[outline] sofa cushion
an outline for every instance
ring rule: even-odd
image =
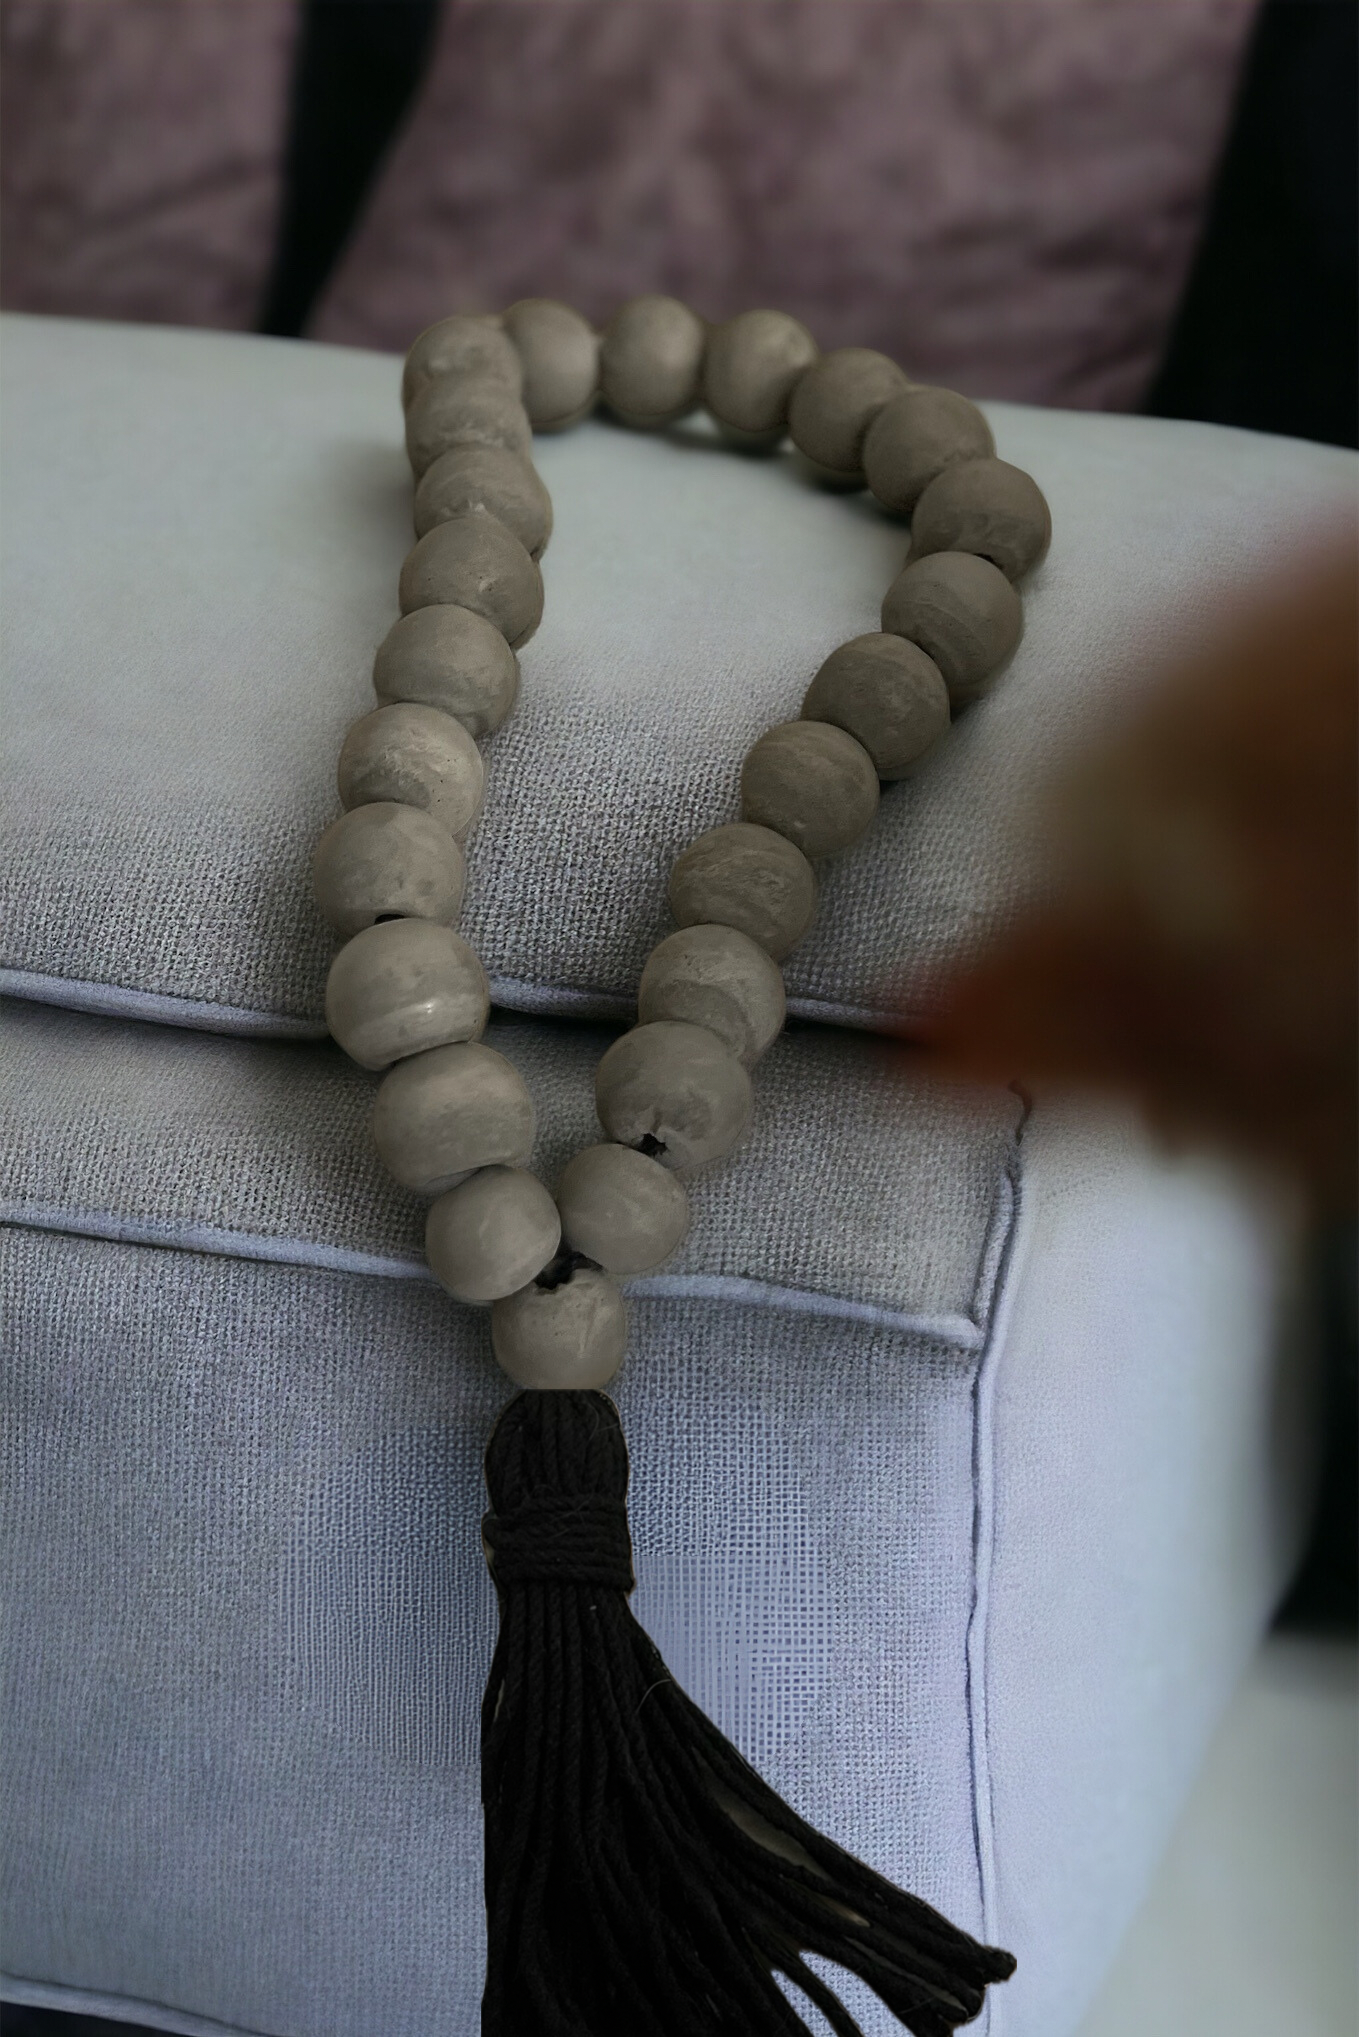
[[[631,1449],[638,1611],[682,1683],[805,1816],[1021,1961],[990,2009],[992,2037],[1072,2037],[1297,1546],[1303,1489],[1293,1427],[1302,1375],[1276,1364],[1281,1229],[1265,1205],[1201,1165],[1155,1159],[1126,1125],[1039,1105],[1020,1132],[1015,1098],[936,1089],[880,1043],[794,1028],[761,1065],[749,1146],[694,1182],[694,1233],[671,1267],[630,1284],[631,1350],[615,1389]],[[1,1536],[10,1645],[23,1664],[5,1718],[3,1996],[134,2019],[189,2037],[474,2037],[483,1960],[476,1724],[495,1616],[478,1537],[484,1438],[509,1389],[488,1353],[487,1312],[453,1304],[418,1266],[419,1206],[382,1179],[361,1130],[374,1083],[328,1046],[236,1040],[28,1006],[6,1008],[0,1294],[11,1441]],[[538,1163],[548,1175],[587,1130],[597,1028],[497,1021],[494,1043],[524,1067],[542,1104]],[[867,2037],[889,2037],[890,2018],[851,1988]]]
[[[354,1066],[336,1047],[264,1051],[236,1039],[203,1039],[145,1024],[93,1026],[79,1016],[8,1001],[3,1022],[13,1080],[8,1109],[0,1102],[0,1151],[6,1156],[0,1220],[45,1222],[95,1235],[429,1281],[422,1238],[428,1201],[403,1188],[382,1168],[366,1125],[380,1077]],[[802,1026],[785,1033],[755,1070],[753,1120],[735,1150],[690,1181],[691,1232],[660,1272],[625,1282],[633,1294],[702,1293],[734,1300],[788,1292],[856,1319],[925,1325],[965,1347],[975,1344],[1008,1215],[1007,1163],[1020,1111],[1014,1095],[926,1082],[887,1044]],[[598,1139],[592,1076],[612,1032],[499,1018],[484,1037],[521,1068],[538,1110],[533,1169],[552,1183],[573,1153]]]
[[[5,602],[10,692],[0,844],[1,984],[56,1003],[230,1031],[319,1036],[332,938],[310,900],[309,855],[337,806],[334,769],[345,727],[372,706],[371,655],[395,616],[397,569],[413,538],[394,359],[290,342],[12,317],[5,328]],[[668,925],[664,884],[673,855],[695,832],[736,815],[739,760],[756,733],[796,713],[810,676],[836,642],[876,626],[881,596],[902,561],[906,533],[862,496],[829,498],[804,479],[793,454],[756,462],[721,451],[700,423],[649,438],[597,421],[534,448],[557,509],[543,626],[524,652],[521,705],[488,747],[486,812],[473,837],[462,929],[484,958],[499,1004],[542,1013],[626,1015],[646,952]],[[1200,624],[1210,596],[1254,577],[1319,524],[1352,508],[1353,454],[1210,426],[987,407],[1002,456],[1033,470],[1053,507],[1053,547],[1025,584],[1026,633],[1009,669],[916,778],[888,788],[869,836],[823,866],[821,914],[785,972],[794,1013],[886,1030],[907,1023],[957,945],[1012,910],[1039,868],[1023,817],[1024,796],[1053,753],[1119,704]]]

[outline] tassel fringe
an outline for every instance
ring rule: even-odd
[[[615,1407],[603,1392],[521,1392],[503,1412],[486,1453],[490,1506],[482,1536],[500,1602],[501,1625],[482,1712],[482,1754],[488,1954],[482,2037],[807,2037],[807,2026],[772,1977],[780,1972],[813,2002],[839,2037],[863,2037],[859,2024],[802,1955],[814,1953],[860,1976],[915,2037],[944,2037],[980,2013],[986,1986],[1014,1972],[1010,1954],[981,1945],[814,1830],[780,1799],[676,1684],[626,1603],[634,1582],[625,1504],[629,1459]]]

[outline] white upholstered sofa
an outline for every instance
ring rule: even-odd
[[[470,2037],[477,2026],[482,1926],[475,1724],[494,1616],[477,1530],[483,1440],[505,1392],[482,1313],[451,1302],[422,1269],[420,1205],[381,1173],[364,1128],[374,1083],[326,1041],[321,997],[332,943],[309,898],[309,850],[335,809],[334,761],[343,729],[363,711],[411,525],[394,360],[306,344],[15,317],[4,327],[6,655],[0,1241],[7,1421],[3,1996],[216,2037]],[[1205,1742],[1296,1558],[1308,1497],[1307,1369],[1287,1355],[1288,1224],[1268,1193],[1196,1158],[1167,1159],[1112,1110],[938,1086],[899,1041],[947,955],[1021,898],[1036,869],[1023,801],[1048,759],[1195,633],[1209,588],[1246,581],[1354,492],[1352,455],[1234,431],[988,405],[1001,454],[1032,470],[1052,503],[1054,543],[1026,586],[1026,634],[1010,668],[919,778],[889,790],[871,836],[827,868],[818,927],[787,965],[793,1023],[756,1074],[756,1121],[742,1148],[695,1180],[693,1232],[663,1271],[630,1283],[631,1350],[615,1391],[632,1445],[638,1612],[683,1682],[798,1809],[1020,1962],[987,2009],[990,2037],[1071,2037],[1142,1891]],[[760,727],[789,715],[832,645],[870,627],[905,540],[864,498],[821,495],[792,460],[721,456],[698,426],[650,440],[595,421],[537,452],[556,510],[543,628],[524,652],[521,707],[487,749],[488,785],[462,923],[493,977],[493,1042],[532,1077],[545,1176],[592,1133],[591,1067],[664,920],[668,861],[697,829],[734,816],[738,759]],[[889,2027],[874,2003],[851,1997],[872,2037]]]

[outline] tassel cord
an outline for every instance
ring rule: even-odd
[[[613,1405],[599,1392],[522,1393],[503,1414],[486,1457],[492,1508],[482,1528],[500,1602],[501,1628],[482,1716],[489,1957],[482,2037],[808,2037],[793,1992],[822,2012],[836,2037],[863,2037],[858,2022],[803,1954],[857,1975],[916,2037],[947,2037],[982,2008],[986,1986],[1014,1970],[1010,1955],[980,1944],[805,1823],[677,1685],[627,1605],[634,1578],[626,1516],[627,1454]]]
[[[519,1787],[515,1791],[509,1829],[502,1824],[504,1798],[487,1807],[486,1886],[488,1921],[487,1987],[483,2005],[484,2021],[502,2013],[502,1978],[511,1970],[518,1917],[515,1905],[500,1900],[500,1889],[515,1887],[516,1874],[530,1850],[539,1801],[540,1743],[537,1734],[528,1734],[520,1751]],[[525,1692],[530,1684],[527,1659],[542,1655],[530,1645],[537,1609],[524,1604],[514,1620],[503,1621],[488,1684],[485,1711],[492,1713],[492,1723],[483,1729],[484,1748],[507,1739],[513,1728],[512,1713],[517,1707],[511,1692]]]
[[[619,1928],[600,1932],[617,1948],[618,1964],[610,1967],[615,1977],[626,1975],[628,1994],[642,2003],[643,2026],[668,2037],[697,2030],[686,2008],[683,2022],[652,2022],[644,1991],[667,1981],[666,1998],[679,2010],[686,2004],[718,2008],[722,2021],[707,2026],[715,2031],[755,2027],[769,2029],[772,2008],[782,2029],[805,2037],[805,2028],[779,1992],[759,1983],[752,1969],[753,1950],[744,1934],[734,1935],[704,1873],[713,1866],[708,1856],[696,1857],[692,1843],[682,1853],[673,1835],[686,1835],[693,1817],[695,1786],[673,1788],[671,1777],[649,1759],[652,1748],[628,1740],[621,1692],[606,1678],[590,1694],[598,1708],[594,1715],[617,1759],[609,1765],[615,1768],[631,1815],[644,1825],[642,1857],[647,1869],[648,1901],[642,1902],[634,1877],[630,1892],[613,1867],[614,1840],[599,1838],[595,1866],[607,1863]],[[641,1632],[620,1600],[597,1608],[613,1632],[607,1659],[627,1661],[633,1672],[627,1697],[635,1705],[644,1698],[651,1663],[636,1660]],[[680,1887],[705,1926],[706,1960],[694,1951],[693,1932],[676,1923],[663,1893],[668,1873],[671,1894]],[[720,1962],[727,2000],[712,2001],[713,1952],[720,1942],[727,1954]],[[721,1874],[731,1914],[740,1913],[741,1889]],[[736,2024],[730,2019],[741,2012],[755,2023]],[[619,1864],[625,1878],[631,1862],[626,1856]]]
[[[815,1863],[816,1873],[776,1857],[737,1826],[736,1840],[743,1843],[748,1867],[767,1885],[772,1878],[791,1901],[795,1887],[806,1891],[806,1901],[796,1907],[812,1936],[826,1936],[829,1929],[873,1932],[892,1941],[914,1966],[925,1966],[946,2000],[958,1999],[949,1984],[957,1979],[954,1963],[961,1955],[990,1976],[996,1956],[976,1943],[923,1902],[900,1891],[801,1821],[771,1790],[698,1708],[677,1692],[678,1699],[692,1712],[691,1724],[721,1780],[736,1794],[745,1783],[745,1796],[758,1795],[758,1814],[801,1848]],[[868,1912],[863,1926],[855,1927],[847,1919],[833,1927],[827,1925],[826,1890],[839,1877],[839,1901],[849,1909],[857,1904]],[[831,1853],[834,1876],[814,1858],[817,1850]],[[910,1928],[907,1933],[891,1923],[892,1912],[904,1912]],[[836,1951],[809,1941],[809,1948],[836,1959]],[[971,2015],[981,2006],[982,1995],[978,1993]]]
[[[673,1963],[671,1937],[660,1901],[660,1871],[654,1859],[646,1861],[645,1901],[637,1903],[637,1890],[619,1875],[603,1807],[618,1790],[618,1764],[599,1713],[592,1702],[584,1719],[592,1753],[591,1772],[597,1786],[588,1793],[589,1815],[570,1841],[577,1869],[608,1926],[609,1938],[631,1955],[620,1960],[616,1977],[631,2028],[659,2037],[662,2029],[654,2014],[644,1984],[653,1980],[670,1996],[682,1985]],[[582,1691],[587,1683],[579,1626],[573,1633],[574,1667]],[[610,1624],[613,1608],[602,1601],[591,1606],[590,1619]],[[633,1970],[641,1967],[641,1979]]]
[[[531,1850],[527,1874],[519,1896],[520,1917],[519,1934],[522,1985],[537,2009],[542,2029],[552,2027],[545,2019],[555,2008],[557,1991],[545,1959],[554,1949],[543,1926],[544,1898],[552,1873],[561,1871],[555,1840],[563,1827],[558,1805],[563,1800],[561,1766],[564,1754],[560,1707],[554,1703],[536,1706],[532,1715],[540,1721],[540,1782],[535,1808],[538,1841]],[[554,1673],[549,1680],[561,1689],[561,1630],[563,1623],[562,1594],[538,1590],[532,1594],[545,1644],[541,1652],[544,1665]]]
[[[758,1904],[768,1942],[779,1947],[781,1969],[788,1972],[789,1954],[796,1959],[796,1946],[788,1928],[801,1926],[801,1943],[838,1964],[858,1970],[837,1940],[825,1906],[826,1877],[781,1859],[733,1823],[716,1804],[705,1806],[719,1842],[705,1862],[712,1888],[720,1890],[734,1910]],[[927,1983],[936,1978],[945,1985],[938,1991],[949,2004],[975,2014],[969,1998],[948,1985],[950,1971],[913,1945],[909,1948],[913,1966],[930,1970],[912,1977],[927,1982],[926,1988],[911,1987],[898,2004],[917,2014],[930,2006],[929,1997],[937,1991]],[[883,1949],[857,1929],[855,1935],[879,1968],[887,1962]],[[747,1958],[755,1957],[762,1972],[769,1972],[774,1961],[758,1954],[748,1939]],[[858,2024],[851,2017],[842,2022],[844,2037],[863,2037]],[[706,1726],[711,1723],[678,1692],[676,1701]],[[805,2033],[805,2026],[790,2009],[787,2027]],[[682,1807],[692,1821],[695,1814],[692,1794]],[[763,1990],[758,1998],[767,2013],[771,2003]],[[685,1753],[683,1737],[673,1735],[678,1752]],[[784,1920],[782,1927],[774,1921],[781,1910]]]
[[[629,1902],[626,1891],[627,1860],[612,1863],[614,1846],[603,1828],[599,1839],[611,1867],[613,1887],[622,1891],[615,1924],[616,1937],[631,1953],[629,1964],[638,1970],[636,1986],[644,1985],[653,1969],[669,2000],[687,1999],[703,1987],[704,1969],[685,1933],[677,1928],[664,1897],[664,1882],[670,1848],[669,1832],[649,1832],[642,1863],[645,1875],[645,1900]],[[632,1806],[645,1804],[644,1785],[623,1729],[621,1694],[605,1681],[594,1717],[602,1745],[609,1750],[609,1761],[621,1795],[625,1790]],[[604,1616],[614,1630],[614,1646],[626,1645],[624,1622],[615,1603]],[[637,1932],[638,1914],[645,1927],[647,1945],[642,1944]],[[633,1692],[628,1692],[626,1703],[633,1705]]]
[[[518,1769],[513,1793],[517,1812],[509,1840],[488,1876],[488,1905],[492,1919],[501,1919],[498,1941],[518,1948],[518,1978],[534,2003],[543,2037],[592,2037],[590,2026],[563,2012],[559,1979],[548,1980],[537,1955],[542,1934],[534,1927],[546,1875],[534,1872],[522,1897],[511,1906],[495,1901],[497,1888],[513,1883],[529,1850],[536,1845],[536,1863],[550,1865],[549,1833],[563,1829],[550,1818],[555,1789],[540,1778],[551,1773],[556,1723],[555,1715],[545,1745],[542,1731],[530,1735],[533,1753]],[[610,1846],[603,1842],[604,1807],[610,1797],[607,1749],[598,1782],[582,1800],[590,1806],[594,1858],[583,1862],[578,1832],[570,1819],[563,1821],[569,1849],[592,1883],[603,1868],[609,1885],[609,1899],[600,1908],[616,1915],[622,1928],[606,1935],[631,1952],[646,1911],[638,1912],[636,1888],[629,1894],[614,1874]],[[516,1604],[501,1634],[507,1646],[507,1675],[521,1653],[545,1659],[556,1641],[549,1638],[556,1600],[586,1587],[548,1588],[530,1585],[517,1588]],[[647,1995],[635,1984],[626,1959],[620,1964],[638,2037],[664,2037],[662,2025],[654,2021]],[[522,1696],[502,1706],[497,1726],[500,1736],[513,1738],[525,1685],[509,1685]],[[488,1991],[486,2011],[488,2027],[503,2010],[502,1990]],[[579,1647],[578,1622],[568,1618],[561,1623],[569,1650]],[[563,1661],[567,1688],[574,1670],[579,1688],[581,1663],[568,1654]],[[599,1612],[608,1619],[617,1609],[595,1592]]]
[[[667,1677],[667,1689],[659,1695],[662,1715],[655,1738],[654,1799],[668,1813],[663,1830],[687,1830],[700,1819],[714,1842],[706,1849],[690,1846],[694,1860],[684,1862],[684,1872],[703,1876],[697,1884],[716,1906],[730,1954],[726,1972],[747,2013],[761,2018],[767,2028],[772,2014],[781,2028],[805,2037],[805,2024],[771,1980],[774,1963],[746,1930],[734,1934],[726,1920],[750,1907],[755,1887],[767,1895],[770,1883],[788,1873],[787,1868],[731,1821],[710,1794],[685,1734],[676,1728],[691,1716],[704,1717]],[[808,1885],[807,1922],[824,1933],[824,1911],[817,1911],[818,1887]],[[846,2037],[862,2037],[858,2025],[839,2006],[838,2030]],[[766,1905],[762,1904],[764,1935],[772,1944],[781,1938]],[[671,1775],[683,1778],[671,1788]],[[665,1668],[656,1654],[655,1667]]]
[[[649,1766],[640,1800],[649,1810],[656,1805],[656,1846],[671,1853],[674,1872],[688,1877],[694,1863],[680,1860],[670,1838],[671,1831],[684,1832],[694,1819],[696,1798],[706,1815],[713,1836],[740,1858],[745,1873],[728,1872],[723,1852],[715,1848],[701,1860],[707,1876],[705,1891],[726,1896],[734,1911],[744,1896],[748,1901],[752,1882],[768,1897],[777,1893],[776,1903],[796,1913],[790,1920],[802,1924],[814,1950],[824,1949],[814,1941],[829,1937],[825,1900],[826,1876],[781,1859],[731,1821],[705,1789],[685,1738],[668,1715],[672,1704],[684,1714],[684,1724],[708,1729],[721,1755],[735,1754],[702,1713],[667,1679],[670,1689],[659,1702],[663,1717],[655,1748],[644,1750],[657,1758]],[[688,1787],[671,1790],[667,1771],[675,1767],[687,1772]],[[943,1924],[941,1941],[950,1947],[957,1941],[968,1943],[953,1927]],[[741,1761],[742,1775],[731,1780],[751,1778],[766,1797],[769,1793],[754,1771]],[[927,1961],[941,1981],[947,1979],[947,1969],[931,1960]],[[834,1957],[833,1945],[825,1947],[825,1956]],[[911,1946],[913,1957],[928,1959]],[[786,1836],[798,1841],[798,1831],[788,1832]],[[748,1939],[731,1943],[746,1948]],[[931,1922],[943,1922],[927,1910]],[[780,1935],[769,1918],[770,1932]],[[798,1826],[795,1814],[788,1821]],[[657,1655],[656,1666],[664,1669]]]
[[[797,1987],[801,1989],[826,2018],[831,2027],[835,2037],[862,2037],[861,2028],[830,1988],[805,1963],[799,1954],[794,1951],[788,1957],[784,1970]]]
[[[740,1911],[740,1891],[730,1886],[720,1861],[700,1852],[690,1839],[683,1854],[675,1836],[689,1837],[700,1782],[683,1746],[675,1743],[662,1716],[654,1741],[627,1737],[618,1692],[606,1683],[601,1694],[610,1707],[610,1725],[631,1774],[633,1805],[647,1825],[648,1854],[655,1865],[655,1881],[659,1887],[663,1865],[702,1915],[710,1935],[705,1944],[722,1949],[721,1972],[732,2001],[720,2005],[724,2012],[768,2016],[771,2005],[767,1988],[760,1986],[749,1969],[753,1951],[744,1933],[736,1935],[727,1919]],[[619,1641],[635,1669],[640,1654],[642,1674],[658,1669],[666,1683],[651,1694],[659,1699],[674,1687],[657,1652],[624,1606],[618,1606]],[[700,2000],[712,1983],[712,1957],[701,1961],[692,1950],[692,1937],[671,1925],[666,1910],[659,1910],[675,1938],[691,1979],[685,1995]],[[641,1687],[640,1704],[657,1677],[637,1674],[632,1681]],[[790,2010],[784,2028],[805,2037],[805,2028]],[[673,1782],[675,1767],[687,1776],[689,1787]],[[717,1887],[729,1897],[726,1908],[717,1900]]]
[[[560,1600],[579,1594],[575,1607],[562,1606],[563,1615],[572,1610],[577,1617],[562,1617],[560,1634],[568,1709],[563,1721],[562,1745],[570,1750],[563,1779],[574,1769],[577,1795],[564,1789],[565,1800],[594,1804],[594,1849],[586,1846],[582,1821],[562,1820],[557,1827],[565,1858],[555,1861],[557,1872],[566,1872],[604,1925],[600,1933],[607,1957],[614,1947],[631,1949],[629,1934],[616,1930],[613,1920],[626,1921],[631,1907],[632,1936],[647,1914],[634,1898],[630,1907],[617,1881],[603,1827],[602,1806],[611,1799],[611,1782],[606,1748],[600,1748],[590,1707],[593,1696],[582,1671],[580,1613],[589,1588],[574,1587],[553,1594]],[[628,1959],[609,1959],[609,1976],[613,1991],[624,1995],[628,2021],[617,2026],[637,2031],[639,2037],[663,2037],[646,1993],[635,1982]],[[526,1976],[539,2009],[556,2008],[551,1984],[541,1972]],[[589,2030],[573,2016],[571,2029]],[[594,1592],[596,1613],[604,1595]],[[573,1750],[572,1727],[579,1729]],[[557,2001],[560,1997],[560,1975],[557,1982]]]

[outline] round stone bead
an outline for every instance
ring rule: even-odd
[[[379,700],[421,702],[455,718],[475,738],[491,733],[506,719],[518,695],[519,663],[500,630],[483,615],[456,604],[433,604],[410,611],[396,622],[377,650],[372,679]]]
[[[853,736],[869,754],[879,780],[895,780],[910,774],[948,729],[950,717],[948,690],[937,664],[917,645],[895,634],[871,633],[852,639],[832,652],[813,679],[803,703],[802,718],[835,725]]]
[[[530,461],[519,454],[494,446],[462,445],[439,456],[427,469],[415,493],[414,526],[417,538],[440,522],[472,510],[490,513],[509,529],[535,560],[546,547],[552,528],[552,509],[549,494]]]
[[[313,890],[321,914],[346,939],[386,917],[414,917],[450,926],[457,918],[465,883],[465,863],[462,849],[446,828],[421,808],[392,802],[376,802],[355,807],[330,826],[318,841],[313,860]]]
[[[889,588],[882,607],[883,630],[909,640],[926,652],[940,670],[955,712],[980,695],[990,677],[1014,651],[1022,631],[1022,606],[1019,594],[996,565],[972,552],[939,551],[908,564]]]
[[[700,924],[681,929],[654,947],[643,969],[638,992],[639,1021],[680,1020],[708,1028],[749,1068],[760,1058],[781,1030],[785,1016],[785,995],[781,971],[764,949],[747,934],[723,924]]]
[[[484,786],[482,758],[471,736],[459,722],[427,704],[402,702],[383,706],[356,723],[348,732],[338,760],[338,788],[342,804],[348,809],[378,801],[394,801],[424,809],[461,842],[480,815]]]
[[[742,813],[747,820],[773,829],[795,843],[810,860],[839,852],[859,838],[872,822],[879,800],[879,779],[865,747],[841,728],[818,721],[798,720],[773,727],[749,750],[741,772]]]
[[[491,1312],[492,1349],[499,1365],[517,1385],[526,1390],[579,1390],[603,1387],[618,1372],[626,1347],[626,1311],[621,1293],[609,1274],[580,1266],[558,1285],[548,1287],[532,1283],[493,1304]]]
[[[689,1168],[724,1155],[735,1145],[749,1118],[752,1098],[748,1074],[728,1048],[704,1027],[684,1022],[660,1021],[640,1025],[616,1040],[599,1062],[596,1077],[596,1102],[600,1122],[611,1140],[645,1151],[669,1168]]]
[[[407,354],[403,371],[402,402],[406,408],[431,380],[446,377],[471,380],[502,388],[515,399],[520,396],[524,375],[517,352],[496,320],[477,316],[455,315],[436,322],[417,336]]]
[[[869,488],[884,507],[899,513],[909,513],[930,480],[955,462],[993,456],[995,448],[991,430],[981,411],[965,397],[952,390],[922,385],[907,388],[884,405],[873,420],[864,439],[863,466]]]
[[[752,309],[717,326],[709,333],[703,368],[703,399],[712,417],[741,443],[777,444],[786,433],[789,403],[795,384],[819,354],[814,338],[800,321],[782,312]]]
[[[910,561],[941,551],[971,552],[989,560],[1013,582],[1022,577],[1043,554],[1051,536],[1051,520],[1047,502],[1030,474],[996,458],[985,458],[947,467],[921,492],[912,521]]]
[[[707,328],[702,320],[678,299],[657,295],[643,295],[624,304],[602,332],[600,356],[601,393],[608,407],[624,422],[642,428],[659,428],[692,411],[698,404]]]
[[[439,1197],[430,1207],[426,1221],[425,1248],[430,1267],[443,1287],[458,1300],[473,1303],[491,1302],[514,1293],[536,1277],[558,1252],[561,1229],[557,1207],[547,1189],[533,1174],[521,1168],[496,1165],[482,1169]]]
[[[568,305],[544,298],[529,298],[513,304],[503,315],[503,328],[519,355],[523,370],[523,401],[535,432],[561,430],[581,420],[593,405],[599,387],[599,338],[586,319]]]
[[[884,355],[868,348],[839,348],[824,354],[801,376],[792,394],[789,412],[790,431],[797,448],[819,467],[837,474],[860,476],[864,441],[870,424],[886,403],[907,387],[907,377],[899,366]]]
[[[536,631],[543,612],[543,587],[540,570],[516,537],[494,517],[483,513],[468,513],[437,524],[420,539],[404,561],[399,579],[399,599],[403,614],[433,604],[456,604],[482,615],[499,629],[512,649],[520,648]]]
[[[533,1148],[535,1125],[533,1102],[519,1072],[500,1054],[476,1041],[437,1047],[397,1062],[379,1085],[372,1117],[373,1137],[383,1163],[401,1184],[420,1193],[441,1194],[480,1168],[493,1165],[526,1166]]]
[[[406,416],[406,451],[414,474],[419,481],[434,460],[454,447],[472,445],[493,446],[528,458],[531,450],[531,425],[520,399],[498,385],[447,377],[428,383],[411,404]]]
[[[563,1171],[556,1188],[563,1243],[615,1275],[630,1275],[650,1270],[668,1258],[687,1234],[689,1223],[688,1197],[678,1177],[647,1155],[619,1144],[598,1144],[576,1154]]]
[[[483,1033],[490,1004],[486,973],[471,946],[448,927],[422,919],[404,918],[380,922],[357,933],[338,953],[329,972],[324,1003],[331,1035],[350,1057],[368,1069],[382,1069],[403,1058],[442,1045],[476,1039]]]
[[[802,851],[782,835],[766,827],[741,822],[719,826],[696,838],[675,861],[668,887],[669,906],[681,927],[710,922],[736,928],[749,936],[777,962],[801,941],[813,922],[817,900],[816,876]]]

